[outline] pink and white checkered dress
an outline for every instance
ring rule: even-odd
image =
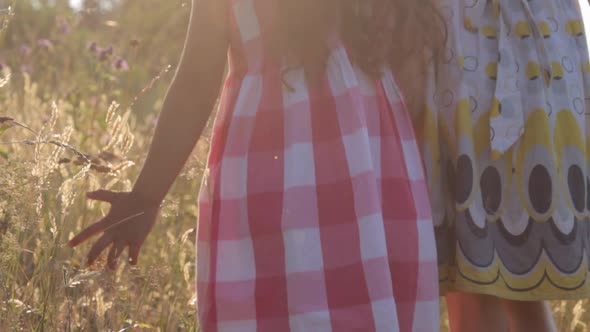
[[[438,331],[439,321],[437,264],[430,206],[420,157],[411,124],[391,73],[386,71],[382,80],[373,81],[352,66],[344,46],[333,47],[322,85],[307,86],[302,69],[283,72],[281,66],[265,60],[265,43],[273,27],[270,0],[225,0],[231,3],[231,37],[230,68],[214,130],[208,169],[201,189],[197,250],[197,289],[199,317],[202,331],[242,332],[329,331]]]

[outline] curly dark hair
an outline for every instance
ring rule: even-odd
[[[277,41],[282,39],[279,49],[282,55],[288,56],[293,66],[304,66],[307,78],[312,80],[324,71],[329,51],[328,41],[331,33],[337,33],[348,48],[351,60],[370,76],[377,79],[385,65],[390,67],[395,73],[409,104],[419,103],[423,99],[424,85],[428,66],[440,58],[446,39],[446,28],[445,23],[437,8],[434,0],[278,0],[280,32],[277,36]]]

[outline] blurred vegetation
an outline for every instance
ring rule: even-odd
[[[22,83],[22,72],[29,72],[33,82],[40,82],[39,91],[41,96],[64,99],[76,106],[104,95],[110,100],[116,100],[123,105],[129,104],[156,75],[176,65],[183,44],[190,8],[190,0],[101,1],[102,6],[96,5],[96,1],[85,1],[82,9],[78,11],[71,9],[66,0],[13,1],[14,14],[0,41],[0,61],[12,68],[15,81]],[[160,80],[150,89],[150,93],[143,95],[134,109],[135,115],[144,116],[156,110],[168,84],[167,80]],[[116,70],[113,63],[119,58],[129,64],[129,70]],[[172,74],[168,70],[166,79]]]
[[[191,2],[177,0],[101,1],[102,8],[88,0],[80,11],[72,10],[64,0],[0,1],[0,133],[0,190],[0,331],[197,331],[194,297],[194,230],[196,218],[196,194],[207,149],[207,139],[202,140],[166,203],[161,218],[143,251],[137,269],[122,264],[116,272],[106,271],[102,262],[92,268],[85,268],[84,261],[88,246],[73,251],[65,245],[74,233],[103,215],[107,206],[85,201],[84,192],[103,187],[128,191],[145,155],[158,111],[181,51]],[[32,132],[16,125],[26,125]]]
[[[178,60],[185,34],[191,0],[85,0],[81,9],[73,10],[66,0],[0,0],[0,331],[196,331],[194,272],[194,230],[197,211],[196,196],[208,147],[208,133],[199,143],[194,154],[166,202],[162,216],[144,248],[137,268],[121,265],[116,272],[105,271],[103,260],[91,269],[84,266],[85,246],[73,251],[65,245],[74,233],[103,215],[107,206],[86,201],[83,193],[99,188],[128,190],[144,157],[160,106]],[[558,302],[553,304],[560,331],[587,331],[590,318],[588,301]],[[447,331],[446,313],[442,302],[442,330]]]

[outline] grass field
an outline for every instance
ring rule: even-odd
[[[86,191],[102,188],[128,190],[136,176],[146,151],[165,89],[170,80],[181,47],[190,1],[173,0],[105,1],[112,5],[102,9],[90,6],[81,11],[70,10],[66,1],[42,1],[17,0],[0,2],[0,165],[0,331],[197,331],[194,291],[194,231],[197,211],[196,194],[208,147],[207,134],[199,143],[191,159],[165,203],[162,216],[143,249],[138,268],[122,265],[114,272],[106,271],[103,260],[91,268],[84,267],[84,255],[89,246],[74,250],[66,246],[67,240],[84,226],[103,215],[107,206],[87,201],[83,197]],[[590,331],[590,302],[555,302],[553,306],[561,331]],[[22,127],[1,117],[13,117]],[[443,318],[443,332],[447,324]]]

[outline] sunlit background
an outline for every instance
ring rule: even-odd
[[[164,95],[178,60],[190,11],[190,0],[0,0],[0,10],[12,5],[13,12],[0,11],[0,331],[198,331],[194,300],[194,229],[197,215],[196,194],[207,153],[209,132],[205,134],[165,203],[162,217],[144,247],[137,269],[121,265],[115,273],[106,272],[102,260],[93,269],[84,266],[86,246],[74,251],[64,245],[72,235],[104,214],[105,206],[87,202],[82,193],[99,188],[128,190],[136,176],[147,149]],[[590,332],[590,301],[558,301],[551,304],[561,332]],[[3,126],[3,117],[10,117],[29,128]],[[581,0],[585,18],[590,23],[590,8],[586,0]],[[443,302],[441,329],[447,331],[446,313]],[[590,24],[585,29],[590,36]]]
[[[590,6],[586,0],[580,0],[585,21],[589,23],[588,19],[590,18]],[[79,8],[81,6],[82,0],[70,0],[70,4],[75,8]],[[586,32],[590,32],[590,24],[586,24]],[[589,36],[590,34],[587,33],[586,35]]]

